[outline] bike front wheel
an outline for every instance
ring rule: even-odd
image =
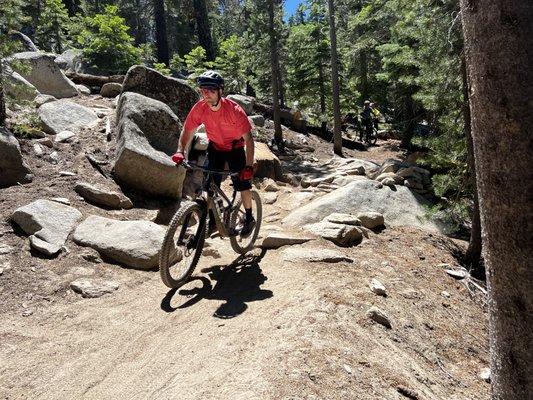
[[[238,200],[231,214],[230,221],[230,226],[231,230],[230,237],[230,242],[233,250],[239,254],[244,254],[252,249],[258,236],[260,229],[262,218],[262,206],[261,199],[257,191],[253,190],[251,191],[252,197],[252,212],[256,222],[255,226],[250,234],[244,237],[239,234],[244,224],[245,220],[245,209],[241,199]]]
[[[206,228],[206,221],[207,211],[204,205],[194,202],[187,202],[182,205],[176,213],[170,223],[165,236],[160,254],[159,262],[159,266],[161,278],[164,284],[171,288],[178,288],[187,282],[197,264],[205,242]]]

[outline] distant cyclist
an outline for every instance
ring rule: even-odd
[[[360,114],[361,120],[362,128],[360,131],[360,136],[359,138],[361,142],[363,139],[363,131],[366,135],[370,135],[372,131],[373,127],[373,117],[372,110],[370,106],[370,104],[371,104],[369,100],[365,100],[363,105],[363,109]]]
[[[172,158],[175,163],[180,165],[187,156],[185,150],[197,127],[204,124],[209,143],[207,155],[207,168],[215,170],[223,170],[227,161],[230,171],[239,173],[237,177],[232,175],[234,188],[240,192],[246,213],[244,224],[240,232],[241,236],[247,236],[252,232],[255,225],[255,220],[252,213],[252,207],[251,180],[253,176],[254,142],[251,133],[252,127],[242,107],[235,102],[222,96],[224,85],[224,79],[219,73],[210,70],[201,74],[196,80],[203,98],[193,106],[186,119],[178,144],[177,152]],[[209,233],[215,232],[215,220],[211,214],[209,224]],[[220,187],[222,178],[219,174],[213,177],[215,183]]]
[[[370,103],[370,106],[372,115],[373,125],[377,132],[378,129],[379,121],[381,114],[378,108],[376,103]]]

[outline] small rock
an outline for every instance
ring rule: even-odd
[[[80,84],[76,84],[78,85],[75,85],[79,93],[83,95],[89,95],[91,94],[91,90],[87,86]]]
[[[34,312],[34,310],[29,308],[25,309],[22,313],[22,316],[25,317],[31,316]]]
[[[324,249],[302,248],[303,247],[290,247],[282,251],[282,256],[285,261],[292,262],[301,262],[303,261],[333,263],[344,262],[353,263],[353,259],[344,255],[340,252],[334,250]]]
[[[57,164],[59,161],[59,157],[57,151],[53,151],[49,156],[49,159],[52,164]]]
[[[346,364],[344,364],[343,367],[345,371],[349,374],[352,374],[352,370],[350,366]]]
[[[83,276],[93,275],[94,274],[94,270],[84,267],[73,267],[69,272],[74,275]]]
[[[379,281],[376,279],[372,279],[370,286],[372,292],[378,295],[386,297],[387,295],[386,289],[384,285]]]
[[[441,294],[442,296],[446,298],[450,298],[451,297],[450,293],[446,291],[442,291]]]
[[[48,137],[43,137],[45,138],[38,139],[37,142],[38,143],[45,146],[49,148],[52,148],[53,146],[53,141]]]
[[[36,250],[46,255],[51,256],[55,255],[61,251],[62,246],[57,244],[47,242],[41,239],[34,235],[31,235],[29,238],[31,247]]]
[[[33,147],[35,155],[38,157],[40,157],[44,154],[44,150],[42,146],[40,144],[36,143],[35,143]]]
[[[84,260],[94,263],[98,264],[103,262],[98,253],[96,252],[85,252],[80,255]]]
[[[55,198],[51,198],[50,200],[57,202],[62,204],[69,205],[71,204],[69,199],[65,198],[57,197]]]
[[[55,137],[55,142],[66,142],[73,138],[75,135],[75,133],[67,130],[66,130],[59,132]]]
[[[279,188],[275,181],[269,178],[266,178],[263,182],[261,186],[262,190],[266,191],[267,192],[276,192],[280,189]]]
[[[14,249],[10,246],[6,244],[0,244],[0,255],[5,255],[11,253],[13,250]]]
[[[2,267],[0,267],[0,276],[3,275],[4,271],[4,268]]]
[[[112,281],[108,281],[100,279],[85,278],[81,278],[71,282],[70,286],[73,291],[80,294],[85,298],[95,298],[100,297],[105,294],[111,293],[119,288],[119,283]]]
[[[113,98],[121,94],[122,89],[122,85],[119,83],[115,83],[111,82],[109,83],[105,83],[101,88],[100,95],[103,97]]]
[[[37,108],[44,104],[50,102],[55,101],[58,99],[56,97],[49,95],[44,94],[40,94],[36,96],[34,100],[36,107]]]
[[[60,171],[59,174],[61,176],[76,176],[77,174],[73,172],[67,171]]]
[[[361,221],[355,216],[351,214],[339,213],[333,213],[324,219],[327,221],[338,224],[343,224],[350,225],[359,226],[361,225]]]
[[[97,110],[95,111],[97,115],[99,118],[103,118],[103,117],[107,116],[107,112],[106,112],[103,110]]]
[[[374,321],[384,326],[389,329],[391,328],[391,325],[389,317],[381,310],[379,308],[372,306],[366,313],[367,316]]]
[[[265,193],[262,197],[264,205],[265,204],[273,204],[277,201],[278,195],[277,193],[273,192],[268,192],[270,193]]]
[[[484,381],[488,383],[492,382],[491,381],[491,372],[490,368],[483,368],[478,375],[479,378]]]
[[[449,275],[458,280],[464,279],[468,274],[468,272],[466,269],[462,268],[457,270],[450,269],[446,269],[445,272]]]
[[[377,212],[362,212],[357,215],[357,217],[361,222],[363,226],[369,229],[373,229],[384,225],[384,218],[382,214]]]

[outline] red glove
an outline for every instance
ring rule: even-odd
[[[185,159],[183,152],[177,152],[171,157],[172,161],[176,163],[176,165],[181,165]]]
[[[253,177],[253,167],[251,166],[247,166],[240,172],[239,176],[240,180],[244,181],[249,180],[251,180]]]

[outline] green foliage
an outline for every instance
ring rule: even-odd
[[[172,70],[179,71],[185,69],[185,60],[178,54],[174,54],[170,60],[170,67]]]
[[[246,83],[245,78],[242,55],[242,45],[239,39],[235,34],[220,43],[219,53],[214,62],[213,67],[222,73],[225,79],[225,92],[230,93],[240,93],[243,89]]]
[[[69,19],[67,11],[61,0],[45,0],[38,22],[38,25],[35,37],[39,48],[56,53],[62,53],[65,48],[66,40],[67,42],[66,31],[69,23]]]
[[[189,53],[185,55],[184,60],[187,70],[194,75],[199,75],[207,69],[212,68],[212,63],[207,61],[206,56],[206,52],[204,48],[200,46],[196,46],[198,47],[193,48]]]
[[[84,56],[97,68],[102,71],[106,71],[110,73],[124,73],[131,65],[140,63],[142,54],[141,49],[133,45],[133,39],[128,33],[129,27],[125,24],[125,20],[118,15],[118,8],[115,6],[106,6],[103,14],[98,14],[81,18],[82,27],[81,31],[76,37],[78,43],[83,50]]]
[[[170,68],[167,67],[165,63],[154,63],[153,66],[153,68],[162,74],[168,76],[172,73],[171,72]]]
[[[7,33],[12,30],[17,30],[30,19],[23,13],[23,8],[26,4],[26,1],[22,0],[3,0],[0,4],[0,59],[20,49],[19,43],[15,41],[12,41]]]

